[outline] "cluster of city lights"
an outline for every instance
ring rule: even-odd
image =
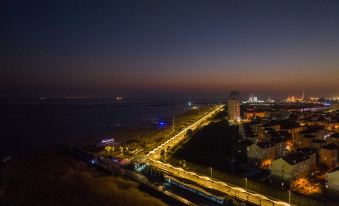
[[[293,181],[291,186],[292,190],[302,192],[300,193],[307,194],[320,193],[321,191],[321,189],[319,183],[315,183],[305,178],[300,178],[294,181]]]
[[[339,101],[339,96],[335,96],[335,97],[326,98],[329,100],[335,101]]]
[[[243,101],[243,103],[255,103],[253,104],[258,103],[265,103],[265,102],[264,100],[260,100],[257,96],[255,96],[252,94],[247,101]],[[273,103],[276,101],[270,97],[265,101],[268,103]]]
[[[326,100],[335,101],[339,101],[339,96],[335,96],[333,97],[323,98]],[[312,101],[318,101],[321,99],[318,97],[310,97],[309,99]]]

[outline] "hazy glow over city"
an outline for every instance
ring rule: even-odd
[[[178,93],[190,95],[216,94],[221,95],[233,88],[246,92],[258,92],[264,95],[299,95],[303,89],[309,94],[328,96],[338,93],[339,62],[338,58],[339,48],[339,3],[335,1],[318,2],[300,1],[286,1],[280,2],[262,1],[258,2],[226,1],[163,2],[141,3],[122,1],[100,3],[89,1],[81,3],[81,7],[75,2],[63,1],[56,4],[49,2],[33,3],[24,1],[20,4],[16,4],[11,1],[6,1],[2,4],[1,21],[1,86],[3,95],[19,95],[118,94],[169,94]]]

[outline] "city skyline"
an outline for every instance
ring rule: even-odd
[[[167,206],[176,205],[337,206],[339,199],[339,0],[161,0],[60,0],[56,1],[28,0],[3,0],[0,5],[0,134],[0,203],[7,206],[46,205],[86,205]]]
[[[325,96],[338,96],[339,86],[339,61],[337,57],[339,52],[339,31],[337,26],[339,22],[339,3],[335,1],[281,1],[277,2],[229,1],[159,2],[147,1],[143,2],[121,1],[97,3],[89,1],[77,2],[62,1],[57,4],[46,2],[33,3],[24,1],[5,1],[1,9],[1,69],[1,96],[84,95],[120,95],[127,96],[150,95],[167,96],[182,95],[201,96],[210,95],[225,96],[234,89],[246,95],[254,92],[260,95],[276,97],[297,95],[304,90],[310,95]]]

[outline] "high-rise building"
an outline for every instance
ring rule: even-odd
[[[235,91],[231,91],[230,94],[230,98],[233,99],[239,99],[240,95],[239,92]]]
[[[339,101],[332,101],[332,105],[331,105],[330,109],[335,111],[339,110]]]
[[[304,101],[305,99],[305,91],[302,91],[302,94],[301,101]]]
[[[228,101],[228,117],[230,121],[240,121],[240,105],[239,92],[233,91],[230,93],[230,97]]]

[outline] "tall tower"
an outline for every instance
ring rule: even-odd
[[[305,91],[303,89],[302,94],[301,101],[304,101],[305,97]]]
[[[239,121],[240,121],[240,105],[239,92],[233,91],[231,91],[229,100],[228,101],[228,116],[229,120],[234,122]]]

